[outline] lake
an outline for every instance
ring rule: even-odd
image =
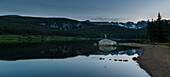
[[[127,46],[107,47],[100,47],[93,44],[98,42],[94,41],[90,41],[64,42],[50,41],[48,42],[34,42],[2,43],[0,45],[0,77],[148,77],[149,75],[142,69],[140,67],[136,61],[136,58],[142,54],[142,50],[140,48]]]

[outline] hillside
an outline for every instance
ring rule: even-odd
[[[104,26],[98,26],[92,27],[88,29],[72,30],[64,32],[59,31],[62,33],[57,32],[60,33],[57,35],[61,35],[59,34],[64,33],[64,35],[68,35],[69,37],[69,35],[76,36],[86,37],[95,38],[104,38],[104,34],[107,34],[108,36],[108,38],[112,38],[123,39],[144,39],[148,38],[146,36],[146,30],[147,30],[146,28],[138,29],[129,29],[117,26],[106,26],[102,25]]]
[[[31,17],[26,17],[14,15],[9,15],[5,16],[0,16],[0,34],[7,35],[28,35],[51,35],[68,36],[74,36],[95,38],[99,38],[103,37],[104,34],[108,34],[108,37],[111,38],[131,38],[129,39],[136,38],[146,38],[146,28],[138,29],[129,29],[117,26],[111,25],[104,26],[104,25],[101,26],[92,24],[90,23],[82,22],[70,19],[64,18],[49,18]]]

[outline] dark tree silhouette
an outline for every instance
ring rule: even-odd
[[[7,35],[7,34],[12,35],[24,35],[22,36],[31,35],[44,35],[69,36],[79,37],[96,38],[103,38],[104,33],[109,35],[108,38],[126,39],[145,39],[146,37],[146,28],[138,29],[130,29],[117,26],[110,25],[104,26],[106,25],[101,26],[85,22],[82,22],[74,20],[63,18],[46,18],[32,17],[14,16],[0,16],[0,34]]]
[[[147,35],[151,42],[167,42],[168,40],[169,35],[168,34],[169,28],[168,30],[168,25],[169,25],[167,20],[165,20],[163,21],[161,16],[159,12],[158,15],[158,19],[155,21],[152,20],[152,22],[149,22],[148,20],[148,24]]]

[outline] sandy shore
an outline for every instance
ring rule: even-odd
[[[170,77],[170,47],[158,45],[151,45],[143,44],[127,43],[123,43],[119,45],[125,45],[134,46],[141,47],[143,51],[144,51],[140,57],[139,57],[137,62],[139,63],[140,67],[147,71],[152,77]]]

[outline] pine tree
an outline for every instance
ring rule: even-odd
[[[147,31],[147,35],[151,42],[151,33],[150,35],[151,31],[150,33],[151,29],[151,23],[148,19],[148,24]]]
[[[157,20],[158,24],[158,28],[159,34],[158,33],[159,41],[160,42],[166,42],[167,40],[167,38],[165,34],[165,26],[166,26],[165,22],[162,21],[161,19],[162,19],[159,11],[158,15],[158,19]]]
[[[160,22],[162,18],[160,12],[158,13],[158,17],[157,21]]]
[[[162,18],[160,12],[158,14],[158,19],[155,21],[152,20],[152,22],[148,22],[148,29],[147,33],[148,37],[149,38],[151,42],[164,42],[168,41],[167,38],[168,37],[167,34],[166,27],[167,23],[162,21]]]

